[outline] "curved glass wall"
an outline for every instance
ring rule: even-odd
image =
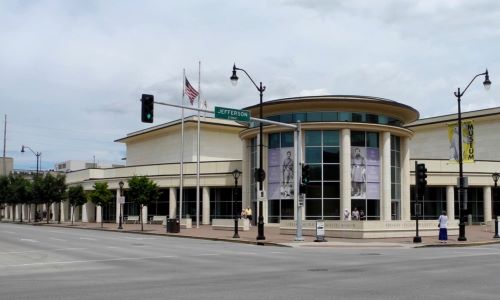
[[[400,147],[401,141],[400,137],[391,135],[391,220],[400,220],[401,218],[400,208],[401,198],[401,152]]]
[[[306,195],[305,208],[306,219],[312,220],[316,219],[335,220],[340,220],[340,142],[338,130],[322,131],[321,130],[315,131],[305,131],[305,162],[310,168],[310,181],[307,187]]]
[[[298,112],[281,114],[265,117],[265,119],[286,123],[307,122],[355,122],[377,124],[389,125],[401,127],[403,126],[402,120],[387,116],[364,112],[339,112],[332,111],[328,112]],[[250,127],[256,127],[258,123],[254,122],[250,122]]]

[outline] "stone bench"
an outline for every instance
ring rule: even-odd
[[[212,222],[212,229],[217,230],[234,230],[234,219],[213,219]],[[238,229],[242,231],[246,231],[250,230],[250,224],[248,219],[240,219],[242,218],[238,219]]]
[[[149,222],[149,224],[159,224],[166,225],[166,222],[167,216],[152,216]]]
[[[192,219],[190,218],[184,218],[180,220],[180,224],[181,228],[190,229],[192,228]]]
[[[125,217],[125,218],[124,222],[127,223],[133,222],[133,224],[135,224],[139,222],[139,216],[130,215],[130,216]]]

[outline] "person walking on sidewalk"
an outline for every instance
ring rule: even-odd
[[[252,223],[252,210],[249,206],[247,209],[246,207],[246,215],[249,221],[251,227]]]
[[[448,237],[447,230],[448,220],[447,213],[446,211],[442,211],[442,213],[439,217],[438,221],[439,231],[439,241],[442,243],[447,243]]]

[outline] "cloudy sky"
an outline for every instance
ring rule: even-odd
[[[53,168],[55,162],[75,159],[108,163],[122,163],[121,158],[126,156],[124,145],[112,141],[132,132],[149,126],[140,122],[140,94],[152,93],[159,102],[181,103],[183,68],[196,88],[198,80],[198,65],[201,60],[201,93],[211,109],[214,105],[238,108],[258,103],[258,91],[242,76],[238,87],[233,87],[229,80],[233,63],[249,72],[256,82],[262,81],[267,88],[263,100],[305,95],[366,95],[391,99],[414,107],[424,117],[455,113],[458,107],[453,93],[459,87],[464,88],[473,77],[488,68],[493,85],[488,93],[482,88],[482,77],[470,87],[462,101],[464,111],[500,106],[500,0],[382,0],[378,1],[332,0],[263,0],[242,1],[202,0],[165,1],[139,0],[21,1],[1,0],[0,5],[0,102],[1,125],[7,115],[7,157],[14,157],[15,169],[36,169],[36,157],[30,153],[19,153],[23,143],[42,155],[43,169]],[[179,109],[155,106],[155,124],[180,118]]]

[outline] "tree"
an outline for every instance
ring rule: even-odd
[[[30,181],[21,175],[15,174],[9,174],[9,188],[10,192],[9,194],[10,202],[13,206],[16,212],[16,206],[20,204],[27,203],[31,203],[32,195],[31,185]],[[23,211],[21,208],[20,213],[20,223],[23,219]]]
[[[91,201],[92,202],[96,205],[100,206],[101,208],[101,229],[103,226],[103,211],[102,207],[114,199],[114,196],[112,192],[108,189],[108,185],[107,182],[95,182],[94,186],[94,190],[90,193],[89,197]]]
[[[47,223],[49,223],[50,214],[50,207],[51,203],[55,203],[60,202],[64,199],[66,188],[65,179],[65,175],[58,174],[55,176],[48,173],[44,175],[36,175],[34,180],[33,187],[33,199],[35,203],[35,210],[38,204],[44,203],[47,207]]]
[[[128,182],[129,187],[128,196],[130,200],[136,203],[140,206],[140,215],[141,231],[143,231],[143,219],[142,215],[143,207],[149,205],[152,201],[156,201],[159,197],[160,193],[157,184],[151,180],[144,176],[133,176]]]
[[[84,191],[83,187],[80,185],[76,185],[78,186],[73,186],[69,187],[68,192],[68,200],[72,208],[71,224],[73,225],[74,217],[74,215],[76,207],[81,206],[87,202],[87,196]]]

